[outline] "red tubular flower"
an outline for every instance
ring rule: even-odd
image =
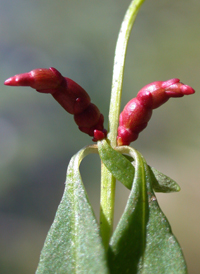
[[[104,118],[97,107],[93,104],[92,104],[89,96],[85,90],[75,82],[67,77],[63,77],[55,68],[50,67],[49,69],[42,68],[33,70],[27,73],[16,75],[8,79],[4,83],[5,85],[14,86],[29,86],[35,89],[39,92],[44,93],[50,93],[67,112],[74,115],[74,119],[80,130],[85,133],[89,135],[94,137],[92,141],[97,141],[105,138],[107,133],[103,126]]]
[[[147,125],[151,117],[153,109],[157,108],[169,100],[170,97],[181,97],[185,95],[189,95],[195,92],[190,86],[182,84],[179,79],[175,78],[167,81],[160,81],[154,82],[145,86],[138,92],[137,97],[129,101],[120,115],[119,122],[117,141],[119,146],[122,145],[129,145],[133,141],[137,139],[139,134]]]

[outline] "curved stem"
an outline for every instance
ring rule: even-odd
[[[122,89],[123,79],[125,60],[127,49],[127,47],[132,27],[135,20],[140,7],[145,0],[133,0],[130,5],[126,13],[120,29],[116,46],[114,61],[113,74],[112,85],[110,105],[109,118],[109,132],[108,139],[110,140],[112,148],[116,146],[116,142],[118,123],[120,111]]]
[[[129,38],[132,27],[140,7],[145,0],[133,0],[128,8],[121,26],[116,46],[114,61],[113,74],[112,84],[110,105],[109,116],[109,130],[108,139],[112,147],[115,148],[117,144],[116,141],[117,137],[117,133],[118,123],[120,111],[121,95],[123,80],[124,67],[127,48]],[[116,180],[102,163],[101,176],[101,190],[100,213],[100,230],[103,242],[105,249],[107,249],[109,245],[109,241],[112,234],[113,226],[114,209],[115,193],[115,188]]]

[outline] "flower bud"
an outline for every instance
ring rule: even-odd
[[[154,82],[145,86],[138,92],[137,97],[129,101],[120,115],[119,122],[117,141],[119,146],[122,145],[129,145],[133,141],[137,139],[139,134],[147,125],[151,117],[153,109],[157,108],[169,100],[170,97],[181,97],[185,95],[189,95],[195,92],[191,87],[179,82],[181,81],[176,78],[165,81],[160,81]]]
[[[33,70],[27,73],[16,75],[8,79],[4,83],[5,85],[14,86],[29,86],[35,89],[39,92],[44,93],[50,93],[63,108],[69,113],[74,115],[75,121],[79,127],[80,130],[94,137],[93,140],[96,141],[100,140],[106,137],[106,131],[103,126],[104,119],[98,108],[93,104],[92,104],[89,96],[85,90],[75,82],[67,77],[63,77],[55,68],[50,67],[49,69],[42,68]]]
[[[31,71],[27,73],[19,74],[12,77],[11,77],[4,82],[5,85],[14,86],[29,86],[35,89],[40,92],[45,93],[53,93],[53,89],[54,90],[62,85],[62,82],[64,85],[65,81],[64,78],[56,69],[51,67],[52,68],[47,69],[41,68],[43,69],[36,69]]]

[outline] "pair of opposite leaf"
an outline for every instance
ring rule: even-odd
[[[93,136],[93,141],[98,141],[106,138],[107,132],[104,128],[103,124],[104,120],[104,116],[100,112],[96,105],[92,104],[89,96],[85,90],[75,82],[67,77],[63,77],[55,68],[50,67],[49,69],[42,68],[33,70],[27,73],[16,75],[6,80],[4,84],[11,86],[29,86],[42,93],[50,93],[66,111],[74,115],[74,119],[80,130],[90,136]],[[167,81],[157,81],[147,85],[140,90],[135,98],[129,101],[120,115],[117,140],[118,146],[127,145],[136,140],[139,134],[147,125],[151,117],[153,109],[157,108],[173,97],[181,97],[185,95],[189,95],[195,93],[194,89],[187,85],[182,84],[179,79],[175,78]]]

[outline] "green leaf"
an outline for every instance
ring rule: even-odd
[[[155,195],[151,188],[151,178],[148,167],[145,162],[145,170],[147,181],[147,186],[149,206],[149,219],[147,229],[146,245],[145,252],[143,258],[143,262],[141,270],[139,273],[145,274],[154,273],[159,273],[183,274],[187,273],[187,268],[185,260],[183,255],[182,250],[177,240],[173,234],[169,223],[166,217],[162,211],[159,206]]]
[[[48,273],[57,274],[67,274],[80,273],[89,274],[98,273],[100,274],[109,273],[107,266],[105,253],[99,233],[99,228],[81,179],[79,171],[79,166],[82,159],[88,154],[93,152],[98,153],[97,149],[93,147],[87,147],[78,152],[71,160],[68,167],[65,190],[61,202],[59,206],[53,223],[48,234],[42,251],[38,268],[36,274],[50,274]]]
[[[111,172],[113,176],[129,189],[131,189],[135,172],[135,166],[134,168],[135,163],[130,163],[135,160],[129,155],[122,155],[123,147],[116,147],[116,151],[111,147],[106,140],[101,140],[103,141],[98,142],[98,148],[101,159],[107,169]],[[152,186],[155,192],[160,192],[167,193],[180,191],[179,185],[172,179],[154,168],[149,166],[150,170],[150,174],[152,178]]]
[[[159,192],[167,193],[174,192],[178,192],[180,191],[180,187],[174,180],[169,177],[165,175],[164,174],[153,167],[150,167],[149,165],[149,170],[152,181],[152,186],[154,190],[154,191]]]
[[[115,274],[122,273],[133,273],[145,274],[154,273],[179,274],[187,273],[186,266],[182,252],[182,251],[176,239],[172,233],[171,228],[165,216],[158,205],[155,195],[152,189],[152,178],[150,173],[150,169],[141,155],[133,149],[129,147],[122,147],[123,153],[129,153],[135,160],[135,176],[129,198],[128,199],[126,207],[117,227],[112,236],[108,253],[108,260],[111,273]]]
[[[103,140],[98,142],[98,149],[100,157],[102,161],[106,167],[112,174],[112,175],[129,189],[131,189],[134,175],[135,171],[135,169],[128,159],[126,158],[120,153],[115,150],[110,146],[106,140]]]
[[[148,219],[149,212],[148,205],[148,199],[147,194],[144,167],[143,163],[139,154],[135,153],[134,159],[136,160],[135,167],[135,175],[132,187],[129,198],[126,205],[124,212],[112,237],[110,242],[110,246],[108,252],[108,260],[111,271],[111,273],[117,274],[120,273],[137,273],[138,265],[145,251],[146,239],[146,230]]]

